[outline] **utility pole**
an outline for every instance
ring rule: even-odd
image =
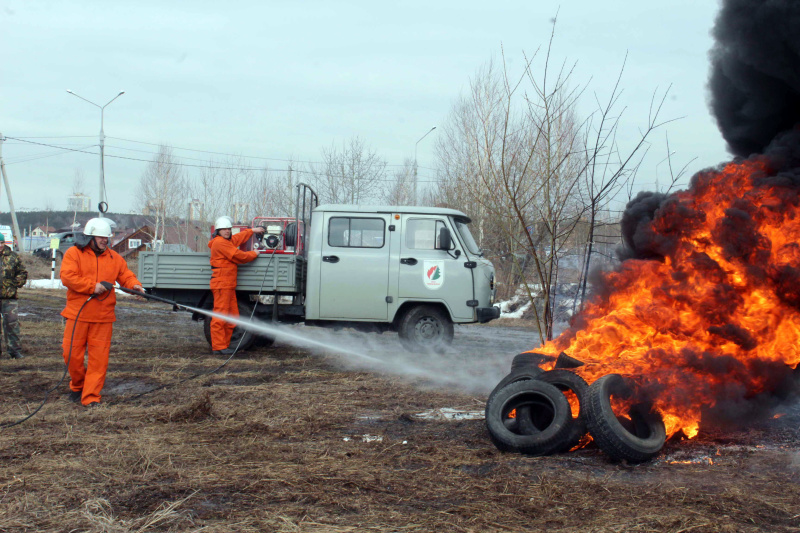
[[[23,238],[22,237],[17,220],[14,206],[9,181],[6,172],[2,154],[2,145],[5,139],[1,132],[0,135],[0,172],[5,185],[6,192],[8,197],[12,223],[13,236],[11,249],[13,249],[13,242],[15,239],[18,244],[20,253],[25,251]]]
[[[415,143],[414,159],[413,176],[414,180],[413,184],[414,200],[414,205],[418,205],[418,200],[417,193],[418,195],[417,164],[417,145],[429,134],[437,128],[434,126]]]
[[[126,91],[121,91],[113,98],[104,105],[101,106],[69,90],[67,92],[99,108],[101,113],[101,125],[99,135],[100,161],[99,191],[98,204],[98,217],[103,218],[105,210],[109,209],[105,199],[104,166],[104,140],[105,138],[103,126],[104,118],[104,109]]]

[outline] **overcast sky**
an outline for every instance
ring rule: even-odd
[[[319,161],[322,148],[358,136],[392,166],[413,157],[415,144],[431,127],[443,124],[455,100],[464,93],[476,71],[504,49],[511,71],[522,64],[522,52],[532,53],[549,38],[552,18],[559,12],[554,51],[557,60],[578,61],[574,81],[587,84],[602,97],[608,93],[628,52],[623,82],[625,139],[632,139],[645,120],[652,91],[672,86],[663,117],[685,117],[667,128],[675,164],[680,166],[696,157],[689,174],[730,158],[706,103],[711,29],[718,6],[716,1],[677,0],[664,2],[573,0],[562,3],[546,0],[399,2],[350,1],[172,2],[141,0],[134,2],[0,0],[0,132],[6,136],[97,153],[100,111],[66,92],[67,88],[101,105],[123,90],[127,92],[105,109],[106,158],[105,171],[111,212],[123,212],[135,209],[135,192],[146,163],[111,157],[120,156],[149,160],[158,142],[172,145],[185,163],[201,164],[212,156],[177,148],[240,154],[270,159],[249,162],[284,169],[287,159]],[[17,209],[65,208],[76,170],[82,171],[94,204],[98,194],[99,156],[6,140],[2,151]],[[640,179],[643,189],[667,182],[664,131],[658,133]],[[421,180],[433,181],[435,131],[417,145]],[[0,193],[0,211],[8,210],[5,190]]]

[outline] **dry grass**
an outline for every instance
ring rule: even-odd
[[[669,444],[666,456],[691,459],[711,455],[714,462],[671,463],[663,460],[635,467],[611,464],[596,449],[539,459],[500,453],[490,444],[481,420],[422,420],[414,414],[441,407],[480,407],[485,400],[448,391],[422,391],[411,384],[367,373],[339,371],[330,359],[284,345],[258,351],[232,361],[222,372],[132,399],[141,392],[217,365],[195,322],[156,305],[126,300],[120,303],[104,406],[91,412],[66,401],[66,385],[59,389],[36,417],[22,425],[0,431],[0,531],[58,531],[125,532],[164,531],[320,533],[324,532],[653,531],[689,532],[796,531],[800,528],[800,461],[796,429],[777,434],[773,427],[745,436],[715,435],[698,442]],[[59,347],[62,329],[58,316],[64,296],[26,290],[22,297],[23,332],[30,357],[19,362],[4,360],[0,364],[0,420],[12,420],[33,408],[61,374]],[[772,447],[757,449],[751,443],[772,438]],[[382,437],[370,442],[364,435]]]

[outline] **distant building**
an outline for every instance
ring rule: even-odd
[[[86,212],[90,211],[91,207],[91,198],[83,194],[79,193],[70,196],[67,198],[68,202],[68,206],[67,210],[77,212]]]
[[[47,226],[38,226],[31,231],[31,236],[36,237],[46,237],[55,232],[55,228]]]

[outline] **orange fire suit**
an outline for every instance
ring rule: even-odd
[[[113,289],[86,301],[93,294],[96,284],[102,281],[113,283],[118,282],[121,286],[131,289],[141,284],[119,254],[108,248],[98,255],[87,245],[82,249],[75,246],[70,247],[64,255],[60,273],[61,281],[67,288],[67,304],[61,315],[67,319],[62,342],[63,356],[71,378],[70,387],[71,391],[82,391],[81,404],[86,405],[100,400],[108,365],[113,323],[116,319],[115,312],[116,295]],[[84,364],[84,352],[88,352],[88,362]],[[73,350],[70,356],[70,344]]]
[[[238,265],[254,261],[258,256],[258,251],[245,252],[237,248],[254,234],[251,229],[245,229],[227,239],[218,235],[209,241],[208,245],[211,251],[210,260],[212,271],[210,286],[214,300],[214,312],[234,317],[239,317],[238,306],[235,290],[237,283]],[[228,349],[235,325],[225,321],[214,318],[210,322],[211,343],[212,351]]]

